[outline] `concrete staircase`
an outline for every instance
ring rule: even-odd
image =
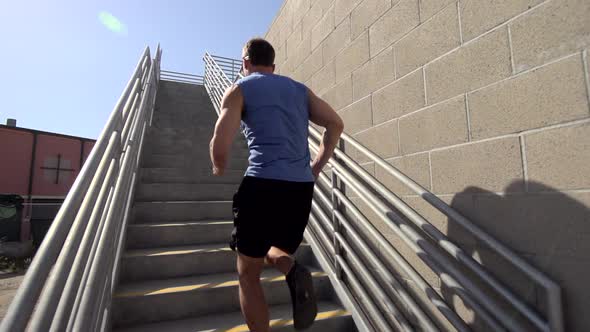
[[[236,267],[236,255],[227,245],[233,225],[232,219],[231,200],[240,182],[247,164],[247,149],[243,141],[236,143],[229,169],[223,178],[211,176],[208,146],[217,116],[203,86],[161,81],[158,93],[152,126],[147,134],[144,147],[141,175],[136,192],[131,223],[127,229],[126,250],[122,258],[119,284],[113,299],[113,329],[119,331],[249,331],[240,313]],[[317,293],[320,300],[318,318],[310,331],[356,331],[351,315],[342,308],[334,293],[327,275],[319,269],[310,247],[304,244],[296,254],[298,260],[312,269]],[[269,267],[263,273],[263,285],[270,307],[273,331],[293,331],[289,291],[282,275]]]

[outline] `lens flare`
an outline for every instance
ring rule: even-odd
[[[123,23],[117,18],[111,14],[105,11],[103,11],[99,13],[98,17],[101,24],[111,31],[118,34],[125,35],[127,34],[127,28],[124,23]]]

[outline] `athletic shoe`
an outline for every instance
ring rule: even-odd
[[[317,314],[317,307],[316,296],[313,287],[313,283],[312,276],[308,269],[304,266],[299,264],[295,261],[293,266],[286,277],[287,284],[288,284],[291,296],[293,308],[293,312],[294,326],[296,330],[306,329],[310,327],[313,323]]]

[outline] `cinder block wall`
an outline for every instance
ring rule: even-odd
[[[590,0],[286,0],[269,29],[266,38],[275,46],[278,72],[303,82],[330,103],[344,119],[347,132],[505,243],[563,285],[567,331],[590,331],[590,286],[590,123],[589,94]],[[451,222],[424,204],[422,200],[357,153],[348,149],[368,170],[431,220],[444,232],[543,312],[544,294]],[[393,235],[388,233],[388,237],[437,290],[447,295],[439,279]],[[462,316],[478,330],[484,329],[469,307],[448,297]]]

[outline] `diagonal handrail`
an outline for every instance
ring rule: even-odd
[[[479,240],[497,253],[530,278],[540,286],[544,288],[548,295],[549,313],[549,324],[545,323],[542,317],[536,312],[530,308],[511,291],[492,276],[483,266],[446,237],[440,230],[432,225],[397,196],[373,178],[368,181],[374,189],[387,198],[402,213],[433,240],[454,259],[463,264],[497,291],[499,295],[512,304],[538,328],[545,331],[559,331],[558,326],[562,325],[561,300],[561,293],[559,285],[549,278],[542,272],[523,259],[502,243],[491,236],[478,226],[467,219],[435,195],[401,172],[348,135],[344,133],[342,139],[368,157],[392,176],[404,184],[430,204],[472,234]],[[365,173],[363,178],[367,178],[371,175],[363,169],[342,151],[337,149],[336,155],[344,160],[347,165],[353,167],[360,173]],[[320,133],[314,128],[309,129],[315,138],[320,138]]]
[[[94,147],[71,188],[29,268],[0,326],[0,331],[24,331],[26,327],[33,331],[61,331],[74,329],[85,331],[104,330],[108,328],[112,289],[117,282],[118,266],[115,262],[121,253],[113,250],[122,248],[123,238],[119,235],[124,233],[135,187],[134,180],[138,167],[143,139],[152,117],[160,68],[161,50],[158,44],[155,58],[151,60],[149,47],[145,48],[132,75],[114,108]]]

